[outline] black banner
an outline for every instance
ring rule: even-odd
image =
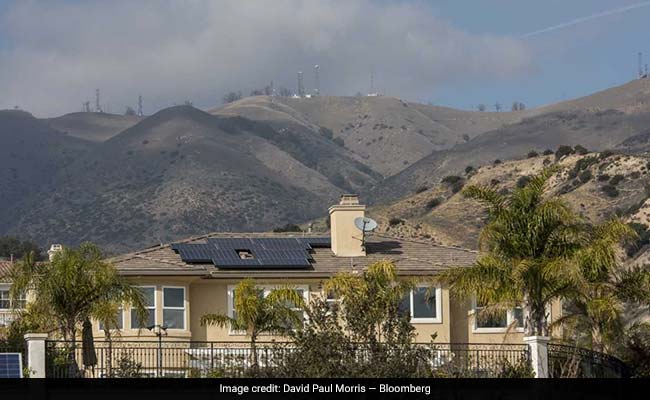
[[[649,382],[641,380],[562,380],[508,379],[416,379],[394,380],[354,379],[331,380],[305,379],[160,379],[44,379],[0,380],[0,391],[3,399],[41,398],[46,399],[80,399],[89,400],[104,399],[119,400],[142,399],[151,400],[164,399],[187,400],[210,399],[338,399],[342,398],[373,399],[534,399],[546,400],[565,399],[577,400],[584,399],[617,399],[647,393]]]

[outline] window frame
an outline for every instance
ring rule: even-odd
[[[472,307],[470,313],[473,318],[472,325],[472,333],[482,334],[483,333],[504,333],[508,332],[517,333],[522,333],[525,331],[524,326],[519,327],[515,326],[511,328],[511,326],[516,320],[514,310],[516,308],[522,308],[522,318],[525,325],[526,314],[523,306],[508,309],[506,313],[506,327],[478,327],[478,319],[477,317],[478,309],[483,307],[478,307],[476,297],[472,297]]]
[[[154,325],[159,324],[158,319],[157,311],[158,307],[157,294],[158,288],[154,285],[137,285],[136,288],[140,288],[145,289],[150,288],[154,289],[154,297],[153,295],[154,301],[153,309],[154,315]],[[148,326],[138,327],[133,326],[134,309],[132,306],[130,309],[129,327],[131,330],[135,330],[148,329]],[[150,311],[151,313],[151,307],[146,307]]]
[[[125,329],[126,323],[125,325],[126,318],[126,314],[125,310],[123,306],[120,306],[119,311],[118,311],[121,315],[122,328],[114,328],[109,330],[112,331],[120,331]],[[101,321],[97,321],[97,328],[98,332],[104,332],[104,330],[102,327],[102,323]]]
[[[2,300],[7,301],[8,307],[6,308],[0,308],[1,311],[6,312],[14,310],[25,310],[27,303],[27,293],[23,292],[21,297],[17,300],[25,305],[22,307],[14,307],[14,303],[10,295],[11,285],[9,284],[0,284],[0,292],[6,292],[8,296]]]
[[[187,318],[187,303],[186,299],[187,294],[187,290],[185,286],[161,286],[162,296],[162,322],[164,326],[165,319],[164,315],[165,309],[174,310],[183,310],[183,328],[169,328],[167,329],[178,331],[183,331],[187,330],[188,323]],[[183,307],[165,307],[165,289],[183,289]]]
[[[234,291],[238,285],[227,285],[227,313],[228,317],[233,318],[234,310]],[[255,288],[262,289],[264,298],[273,290],[287,286],[283,284],[262,284],[260,285],[255,285]],[[306,304],[309,300],[310,293],[309,284],[297,284],[295,285],[287,285],[296,290],[303,290],[303,297]],[[247,331],[239,330],[233,330],[231,324],[228,328],[228,335],[233,336],[245,336]]]
[[[421,288],[434,289],[435,303],[435,307],[436,317],[414,317],[414,289],[409,290],[409,309],[410,323],[415,324],[421,324],[425,323],[436,324],[443,324],[442,311],[442,289],[440,285],[436,286],[433,286],[425,284],[418,284],[415,288]]]

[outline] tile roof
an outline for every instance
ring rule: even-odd
[[[314,248],[313,255],[312,269],[272,269],[220,270],[210,263],[190,264],[183,262],[178,254],[174,252],[169,244],[154,247],[109,259],[123,275],[189,275],[219,278],[262,277],[266,278],[277,277],[328,277],[340,272],[347,271],[362,270],[372,263],[387,259],[393,261],[402,275],[428,275],[452,267],[472,265],[477,256],[477,252],[460,248],[443,246],[425,242],[388,236],[381,234],[374,234],[367,238],[366,247],[367,253],[366,257],[335,257],[330,248]],[[188,239],[175,243],[205,243],[207,238],[230,237],[306,237],[302,234],[278,233],[214,233]],[[309,235],[317,238],[324,235]]]
[[[9,280],[8,276],[13,264],[12,263],[11,261],[0,261],[0,283],[3,282],[9,282]]]

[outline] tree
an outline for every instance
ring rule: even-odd
[[[275,289],[265,296],[262,290],[257,287],[253,279],[248,278],[241,281],[234,289],[234,317],[218,313],[206,314],[201,317],[201,325],[211,325],[245,331],[250,340],[251,350],[251,370],[254,377],[259,371],[257,349],[256,343],[260,334],[266,333],[285,334],[295,328],[299,324],[303,322],[292,308],[297,307],[303,308],[305,304],[303,299],[297,291],[287,286]]]
[[[241,91],[236,92],[232,91],[230,91],[223,96],[222,100],[223,104],[227,104],[241,99],[242,95]]]
[[[250,92],[250,96],[260,96],[265,94],[264,89],[254,89]]]
[[[502,105],[498,102],[497,101],[494,105],[495,109],[496,112],[500,112],[502,108]]]
[[[526,109],[526,108],[525,104],[517,101],[513,102],[511,110],[511,111],[515,112],[518,111],[522,111]]]
[[[619,262],[617,252],[621,243],[629,242],[637,238],[636,232],[628,225],[617,219],[613,219],[589,229],[589,246],[577,251],[576,258],[583,280],[575,295],[566,308],[566,312],[557,323],[573,323],[573,333],[579,344],[590,347],[599,352],[610,352],[620,340],[629,326],[627,319],[634,320],[634,316],[650,304],[650,273],[642,267],[624,268]]]
[[[487,107],[485,104],[479,104],[477,107],[478,111],[482,112],[486,111]]]
[[[21,293],[31,291],[34,299],[30,306],[40,314],[46,316],[50,323],[60,334],[64,340],[71,342],[69,357],[74,362],[77,335],[80,326],[98,315],[98,311],[105,303],[117,303],[132,307],[142,319],[147,312],[141,292],[119,275],[114,267],[103,260],[103,255],[98,247],[90,243],[83,243],[76,249],[66,247],[55,254],[51,262],[37,263],[33,253],[29,254],[11,270],[10,277],[13,283],[10,292],[13,302],[16,303]]]
[[[12,257],[15,259],[19,259],[32,252],[33,252],[36,260],[38,261],[42,259],[42,251],[39,246],[35,242],[28,240],[20,240],[19,238],[11,236],[0,237],[0,257],[8,258]]]
[[[125,114],[123,115],[128,116],[134,116],[136,115],[136,111],[130,106],[127,106],[126,109]]]
[[[579,218],[560,198],[544,198],[545,186],[554,169],[546,169],[541,173],[531,178],[525,186],[516,189],[509,195],[504,195],[489,187],[472,185],[464,189],[463,194],[468,198],[477,200],[487,206],[488,222],[480,233],[479,248],[485,252],[471,267],[454,269],[442,274],[439,279],[449,284],[452,294],[463,297],[476,296],[477,302],[487,305],[486,310],[500,311],[524,305],[526,318],[525,329],[527,335],[548,335],[547,307],[554,301],[562,298],[574,290],[580,276],[579,266],[573,259],[578,250],[583,246],[585,240]]]

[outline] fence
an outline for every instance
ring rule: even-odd
[[[549,344],[548,348],[549,368],[549,377],[560,378],[624,378],[630,376],[629,368],[622,361],[615,357],[602,353],[578,347],[558,344]]]
[[[297,349],[287,342],[272,342],[258,343],[255,353],[248,342],[126,341],[95,341],[93,348],[84,348],[78,341],[74,347],[70,341],[46,341],[46,364],[47,376],[55,378],[78,377],[98,378],[111,377],[232,377],[255,376],[255,371],[263,370],[266,376],[273,376],[291,365],[287,362]],[[440,377],[504,377],[530,374],[529,348],[525,345],[487,344],[415,344],[418,356],[422,356],[429,376]],[[373,363],[372,350],[360,343],[353,350],[355,359],[360,363]]]

